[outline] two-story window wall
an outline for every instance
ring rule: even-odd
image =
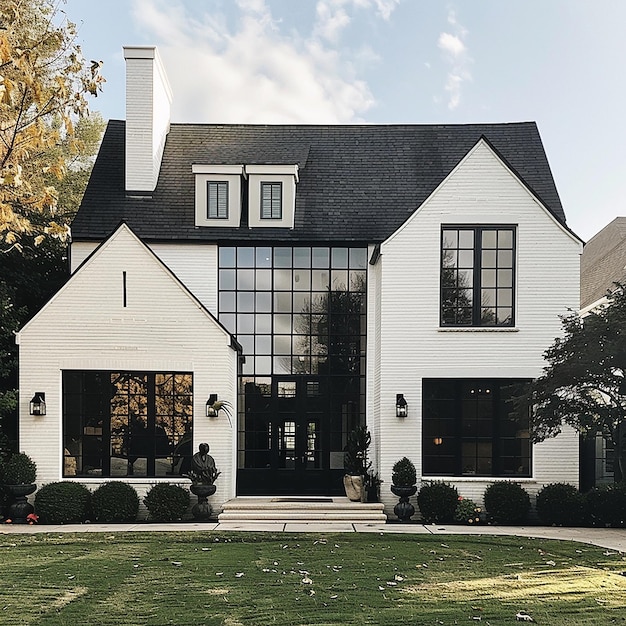
[[[242,374],[238,440],[238,490],[239,494],[266,493],[342,493],[343,453],[347,433],[365,420],[365,378],[367,251],[366,247],[221,247],[219,254],[219,319],[237,337],[246,358]]]

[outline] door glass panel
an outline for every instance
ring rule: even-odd
[[[279,431],[278,451],[279,453],[279,464],[280,468],[289,469],[293,469],[295,465],[296,443],[296,422],[292,420],[285,420],[282,425]]]

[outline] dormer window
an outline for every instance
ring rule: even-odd
[[[228,219],[229,215],[228,195],[229,187],[228,181],[207,181],[207,219]]]
[[[270,164],[263,165],[245,165],[245,171],[248,177],[249,203],[249,224],[250,228],[265,227],[294,228],[294,223],[296,184],[298,180],[298,165]]]
[[[261,182],[261,219],[282,219],[282,182]]]
[[[241,200],[242,178],[244,174],[244,165],[213,165],[193,164],[192,169],[195,176],[195,226],[234,227],[239,227],[241,218]]]

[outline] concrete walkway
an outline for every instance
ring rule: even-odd
[[[179,523],[78,524],[74,525],[0,525],[0,534],[8,534],[104,532],[109,533],[134,532],[189,532],[193,531],[216,532],[241,532],[346,533],[351,532],[388,534],[513,536],[574,541],[598,546],[626,554],[626,529],[602,528],[571,528],[528,526],[517,527],[499,526],[425,525],[417,523],[403,524],[399,523],[353,524],[349,523],[255,522],[230,523],[206,522],[187,522]]]

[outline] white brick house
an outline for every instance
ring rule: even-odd
[[[406,455],[417,465],[418,481],[441,479],[455,484],[462,495],[480,500],[485,487],[494,480],[517,480],[532,493],[552,481],[578,483],[578,438],[572,430],[540,445],[530,446],[524,422],[510,419],[506,401],[511,383],[540,375],[543,352],[560,332],[560,315],[578,307],[581,242],[569,229],[535,124],[349,126],[170,124],[168,83],[154,48],[127,48],[127,121],[110,121],[83,203],[73,225],[72,279],[20,333],[20,447],[38,461],[41,482],[69,479],[95,484],[110,477],[128,480],[144,491],[157,480],[181,482],[180,465],[201,441],[208,441],[221,473],[215,506],[238,495],[336,495],[342,493],[343,450],[348,432],[362,423],[372,432],[371,459],[384,482],[380,493],[389,514],[396,499],[389,491],[393,463]],[[205,417],[205,404],[212,393],[233,404],[233,420]],[[135,407],[142,410],[141,453],[131,451]],[[28,402],[35,392],[45,392],[47,415],[30,416]],[[163,390],[158,381],[178,376],[180,391]],[[408,403],[408,416],[398,418],[395,405],[400,394]],[[165,430],[168,444],[159,451],[156,431]],[[191,434],[193,447],[179,451]]]

